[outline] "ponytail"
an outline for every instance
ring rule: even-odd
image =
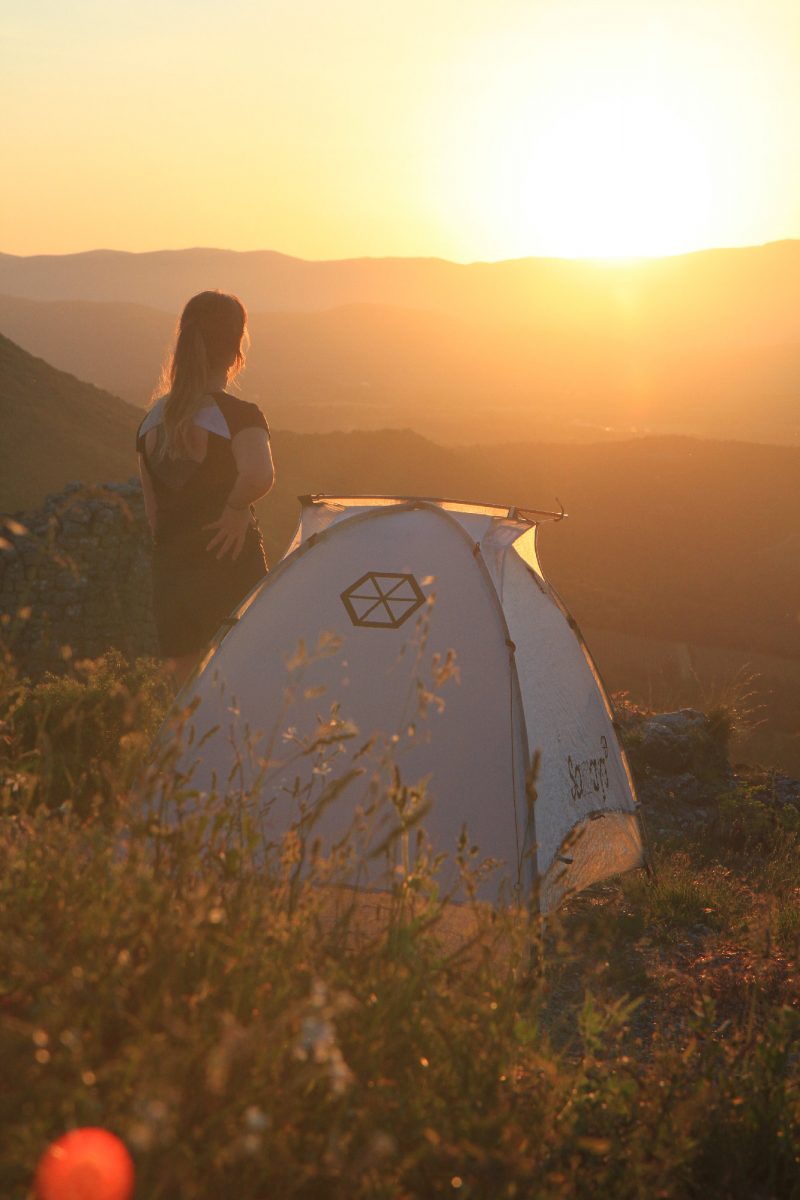
[[[162,435],[156,444],[155,459],[190,457],[189,434],[197,413],[203,408],[211,371],[224,366],[229,379],[239,372],[244,364],[242,348],[246,325],[246,311],[237,297],[219,292],[204,292],[192,298],[187,304],[180,319],[175,345],[170,361],[162,374],[161,392],[165,391],[162,421]]]

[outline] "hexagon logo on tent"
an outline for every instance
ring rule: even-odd
[[[341,598],[354,626],[396,629],[405,623],[425,602],[425,596],[413,574],[383,572],[368,572],[341,593]]]

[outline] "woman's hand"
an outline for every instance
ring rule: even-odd
[[[205,526],[206,529],[216,531],[206,547],[207,552],[217,548],[216,559],[221,559],[230,553],[233,561],[237,559],[242,549],[245,537],[251,522],[251,516],[249,508],[241,510],[232,508],[226,505],[219,519]]]

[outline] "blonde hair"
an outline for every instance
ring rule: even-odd
[[[225,367],[228,382],[235,377],[244,365],[244,350],[247,316],[245,307],[237,296],[217,291],[204,291],[187,302],[178,324],[174,349],[164,369],[158,393],[165,393],[160,436],[155,449],[155,459],[190,457],[189,434],[194,418],[203,406],[211,372]]]

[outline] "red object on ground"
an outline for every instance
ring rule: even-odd
[[[130,1155],[120,1139],[102,1128],[86,1127],[69,1132],[52,1143],[39,1160],[35,1176],[35,1193],[38,1200],[128,1200],[132,1196],[134,1181],[134,1168]]]

